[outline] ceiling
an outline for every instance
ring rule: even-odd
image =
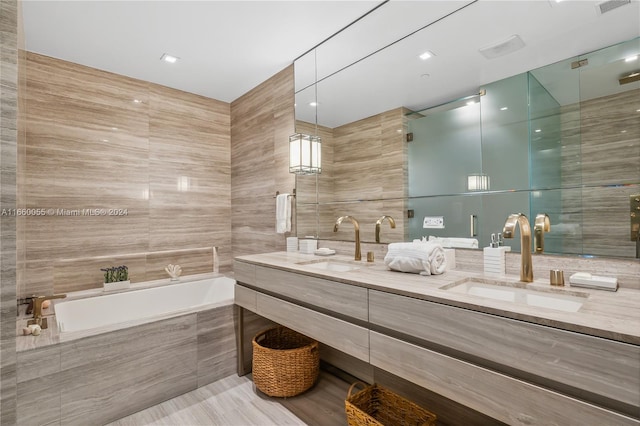
[[[640,0],[603,14],[596,7],[602,1],[556,0],[478,1],[437,0],[415,1],[391,0],[331,39],[314,52],[301,58],[296,65],[296,90],[301,89],[315,78],[329,75],[352,63],[358,62],[318,85],[320,106],[315,110],[296,108],[297,116],[311,122],[316,111],[331,127],[399,106],[423,108],[468,95],[484,84],[640,36]],[[22,6],[27,50],[229,102],[234,100],[287,66],[308,50],[384,2],[374,1],[91,1],[22,0]],[[517,33],[525,43],[524,48],[494,59],[486,59],[477,50],[502,41]],[[425,26],[422,31],[363,61],[358,60]],[[307,103],[306,94],[315,96],[315,87],[296,96],[296,104]],[[164,52],[181,59],[172,65],[159,60]],[[416,58],[427,48],[437,55],[426,62]],[[348,90],[359,89],[349,96],[354,103],[344,100]]]
[[[198,94],[227,102],[231,102],[289,65],[299,56],[377,5],[379,1],[168,1],[92,1],[22,0],[22,5],[26,50]],[[181,58],[176,64],[171,65],[160,60],[164,52]]]
[[[296,117],[304,121],[313,122],[332,128],[402,106],[418,111],[477,93],[484,85],[570,58],[635,38],[626,50],[620,49],[607,59],[617,62],[614,69],[608,68],[609,80],[600,79],[596,86],[580,81],[580,91],[576,93],[574,76],[601,64],[592,61],[590,65],[571,74],[570,61],[552,73],[545,73],[546,83],[555,84],[552,95],[562,104],[590,98],[618,88],[618,75],[631,70],[640,70],[640,60],[625,64],[624,58],[632,53],[640,53],[640,2],[636,0],[605,13],[600,13],[598,6],[602,1],[543,0],[513,1],[468,0],[464,1],[391,1],[318,48],[316,52],[296,62]],[[489,60],[478,51],[482,48],[499,44],[513,35],[519,35],[525,47]],[[366,37],[377,28],[385,28],[384,32],[378,31],[375,37],[396,31],[410,36],[384,48],[384,41]],[[425,61],[417,56],[429,49],[435,56]],[[311,81],[314,72],[318,73],[319,84],[303,89]],[[400,38],[396,34],[387,40],[386,45]],[[317,108],[309,105],[314,99],[319,103]],[[640,82],[624,86],[639,88]],[[315,58],[318,66],[312,66]]]

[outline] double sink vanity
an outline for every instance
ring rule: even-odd
[[[503,423],[515,425],[636,425],[640,422],[640,291],[622,288],[615,292],[550,286],[548,280],[538,279],[526,284],[511,276],[492,278],[479,273],[452,270],[440,275],[423,276],[389,271],[382,262],[356,262],[345,256],[322,257],[297,253],[277,252],[235,258],[235,303],[244,309],[307,335],[348,358],[387,372]],[[349,371],[349,363],[336,366],[358,377],[358,371]]]

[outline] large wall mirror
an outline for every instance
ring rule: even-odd
[[[396,229],[383,224],[381,242],[409,241],[425,237],[477,239],[479,248],[488,245],[491,234],[500,232],[508,214],[523,211],[532,221],[539,212],[551,217],[551,231],[545,237],[545,252],[616,257],[637,257],[637,243],[632,241],[631,206],[634,195],[640,195],[640,80],[633,74],[640,71],[640,60],[631,59],[640,52],[638,2],[607,14],[596,12],[596,2],[389,2],[296,61],[296,131],[323,137],[323,174],[297,177],[297,236],[313,235],[323,239],[353,240],[353,230],[346,226],[333,233],[335,218],[349,214],[359,219],[362,241],[374,241],[375,221],[384,214],[395,218]],[[468,63],[468,57],[479,56],[478,48],[501,39],[504,31],[520,35],[526,47],[499,46],[516,49],[510,54]],[[539,66],[531,66],[531,48],[541,49],[553,42],[558,58]],[[402,18],[404,30],[392,25],[386,40],[379,29]],[[427,49],[436,56],[426,61],[416,57]],[[602,31],[615,20],[617,31]],[[473,43],[459,35],[478,38]],[[568,29],[565,22],[578,22]]]

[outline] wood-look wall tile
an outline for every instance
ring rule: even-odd
[[[17,379],[18,383],[30,381],[44,376],[56,374],[60,371],[60,349],[58,345],[51,346],[38,349],[22,351],[17,353]]]
[[[61,418],[63,424],[103,424],[196,388],[197,384],[197,360],[196,315],[193,314],[106,334],[78,340],[61,346],[62,371],[61,376]],[[153,386],[155,392],[144,392]],[[100,404],[100,410],[95,410],[96,403]]]
[[[295,184],[294,175],[286,176],[286,159],[288,150],[285,146],[289,135],[294,132],[293,92],[292,88],[293,70],[292,66],[282,71],[238,99],[231,104],[231,135],[233,142],[231,149],[232,244],[234,256],[263,251],[274,251],[285,247],[284,235],[278,235],[275,231],[275,191],[290,192]],[[295,222],[291,227],[295,229]]]
[[[28,68],[26,83],[26,143],[23,150],[24,174],[19,196],[26,207],[62,209],[109,208],[126,209],[127,215],[99,217],[50,215],[25,219],[21,250],[24,254],[24,268],[19,286],[22,295],[45,290],[68,291],[102,285],[95,278],[93,267],[107,259],[144,259],[131,264],[132,279],[161,278],[164,271],[156,272],[157,264],[144,265],[146,255],[158,251],[171,251],[231,244],[230,104],[33,53],[25,55]],[[212,269],[210,256],[187,259],[182,253],[178,258],[191,271],[208,271]],[[231,269],[231,247],[222,251],[221,268]],[[181,191],[183,182],[183,177],[189,178],[189,191]],[[161,260],[164,255],[157,255],[152,262]],[[67,280],[77,283],[69,288]],[[48,264],[57,264],[54,272]]]
[[[145,256],[146,280],[154,280],[169,277],[164,269],[168,264],[180,265],[182,269],[182,274],[186,276],[189,275],[212,272],[213,268],[213,247],[206,247],[199,249],[188,249],[179,251],[159,252],[153,252],[149,253]]]
[[[50,57],[27,51],[28,71],[28,77],[31,83],[30,90],[36,90],[46,93],[61,93],[68,97],[94,104],[100,104],[120,109],[126,109],[134,111],[147,104],[148,96],[147,83],[142,81]],[[142,102],[138,103],[134,102],[135,98]]]
[[[228,306],[223,307],[197,313],[197,329],[198,361],[197,373],[198,377],[198,388],[228,376],[236,372],[237,366],[236,340],[234,322],[234,306]]]
[[[49,375],[44,375],[34,379],[21,382],[17,384],[17,424],[33,426],[59,424],[61,411],[61,388],[60,375],[56,373]]]
[[[100,269],[123,265],[127,266],[129,270],[129,277],[132,282],[142,282],[147,280],[146,273],[146,264],[144,254],[133,254],[129,255],[102,256],[78,258],[59,260],[53,261],[53,293],[65,293],[103,287],[104,279],[104,273]]]
[[[19,91],[18,76],[20,72],[18,65],[18,35],[19,31],[18,12],[18,2],[14,0],[0,2],[0,86],[0,209],[15,209],[17,204],[16,184],[17,180],[18,126],[18,118],[22,95]],[[2,259],[2,266],[0,270],[0,424],[15,424],[17,419],[16,394],[16,341],[15,337],[16,301],[16,275],[17,222],[15,217],[3,216],[0,220],[1,237],[0,242],[0,255]]]

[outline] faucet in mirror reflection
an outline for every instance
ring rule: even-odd
[[[386,219],[387,219],[389,223],[391,228],[394,229],[396,228],[396,224],[394,218],[388,215],[383,215],[376,221],[375,234],[375,239],[376,243],[380,243],[380,230],[382,222]]]
[[[544,251],[544,232],[550,232],[551,226],[550,220],[549,216],[545,213],[538,213],[535,219],[534,226],[534,245],[536,254],[542,254]]]

